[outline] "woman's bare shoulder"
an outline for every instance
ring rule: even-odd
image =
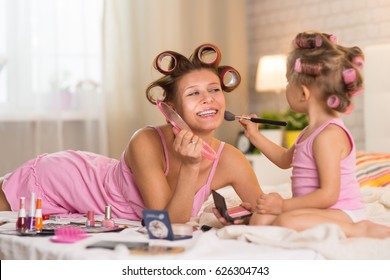
[[[220,164],[225,167],[241,169],[242,168],[249,168],[247,167],[251,165],[250,164],[248,160],[242,152],[238,150],[235,146],[226,143],[220,157]]]
[[[129,154],[133,155],[137,155],[139,153],[144,154],[148,152],[155,152],[160,149],[161,145],[161,139],[156,129],[152,127],[145,127],[136,131],[132,136],[126,148],[125,154],[126,158]]]

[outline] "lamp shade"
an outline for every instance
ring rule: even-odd
[[[260,58],[258,65],[256,79],[256,83],[255,87],[257,92],[279,92],[285,89],[286,85],[286,55],[268,55]]]

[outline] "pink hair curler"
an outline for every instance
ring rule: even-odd
[[[302,72],[302,69],[301,58],[297,58],[295,62],[294,67],[295,72],[300,73]]]
[[[329,40],[334,43],[337,44],[338,43],[338,39],[336,35],[331,34],[329,37]]]
[[[320,47],[322,46],[322,42],[323,42],[321,37],[322,36],[318,34],[317,36],[316,34],[315,41],[315,47]]]
[[[351,92],[350,93],[351,96],[354,97],[361,95],[364,91],[364,89],[362,88],[360,88],[356,90]]]
[[[351,114],[353,112],[354,108],[353,104],[351,103],[346,109],[343,113],[347,115]]]
[[[364,66],[364,62],[365,64],[363,57],[359,56],[357,56],[353,58],[352,62],[358,69],[362,70]]]
[[[159,109],[170,123],[171,123],[171,125],[180,130],[185,129],[183,130],[191,131],[191,129],[187,124],[176,111],[173,110],[169,105],[164,102],[160,100],[157,100],[156,103]],[[203,142],[202,152],[202,156],[207,159],[213,161],[217,158],[216,153],[206,142]]]
[[[349,84],[353,83],[356,79],[356,70],[353,68],[349,68],[344,70],[343,70],[342,74],[344,82],[344,83],[348,85]]]
[[[339,97],[335,95],[332,95],[328,97],[327,101],[327,105],[331,108],[333,109],[338,107],[340,103],[340,101]]]

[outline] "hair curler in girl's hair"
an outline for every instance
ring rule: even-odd
[[[328,37],[330,41],[336,44],[338,43],[338,41],[337,36],[336,36],[332,34],[330,35],[328,36],[330,37]]]
[[[349,68],[344,70],[343,70],[342,74],[344,83],[347,85],[352,83],[356,81],[357,73],[356,75],[356,70],[353,68]]]
[[[295,48],[306,49],[310,49],[317,48],[321,47],[323,42],[322,38],[320,34],[313,34],[301,33],[297,35],[294,41],[294,44]]]
[[[352,103],[344,110],[346,111],[342,112],[347,115],[351,114],[354,109],[354,107]]]
[[[302,71],[302,69],[301,58],[297,58],[294,65],[294,71],[298,73],[301,73]]]
[[[353,58],[352,63],[360,70],[362,70],[364,66],[364,61],[363,57],[359,56],[357,56]]]
[[[340,100],[338,96],[336,95],[332,95],[328,97],[327,102],[328,107],[332,108],[333,109],[337,108],[340,104]]]
[[[218,66],[218,71],[221,83],[222,89],[227,92],[231,92],[232,91],[239,85],[241,81],[241,77],[238,71],[232,67],[228,66],[220,66],[219,68]]]
[[[363,88],[360,88],[354,91],[349,92],[349,94],[353,97],[354,97],[358,96],[362,94],[364,90]]]

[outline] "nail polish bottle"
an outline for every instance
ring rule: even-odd
[[[94,211],[88,211],[87,214],[86,226],[89,227],[93,227],[95,226]]]
[[[41,232],[42,230],[43,225],[42,208],[42,200],[41,198],[37,198],[36,204],[35,217],[35,229],[37,232]]]
[[[105,216],[103,221],[102,222],[102,226],[107,227],[115,227],[115,223],[113,219],[112,221],[111,214],[111,208],[110,206],[106,206],[105,209]]]
[[[33,192],[31,193],[30,202],[30,210],[28,214],[27,221],[27,231],[31,232],[35,231],[35,197],[35,193]]]
[[[20,197],[20,204],[19,208],[18,217],[16,224],[16,230],[23,232],[26,230],[27,226],[27,220],[25,208],[25,197]]]

